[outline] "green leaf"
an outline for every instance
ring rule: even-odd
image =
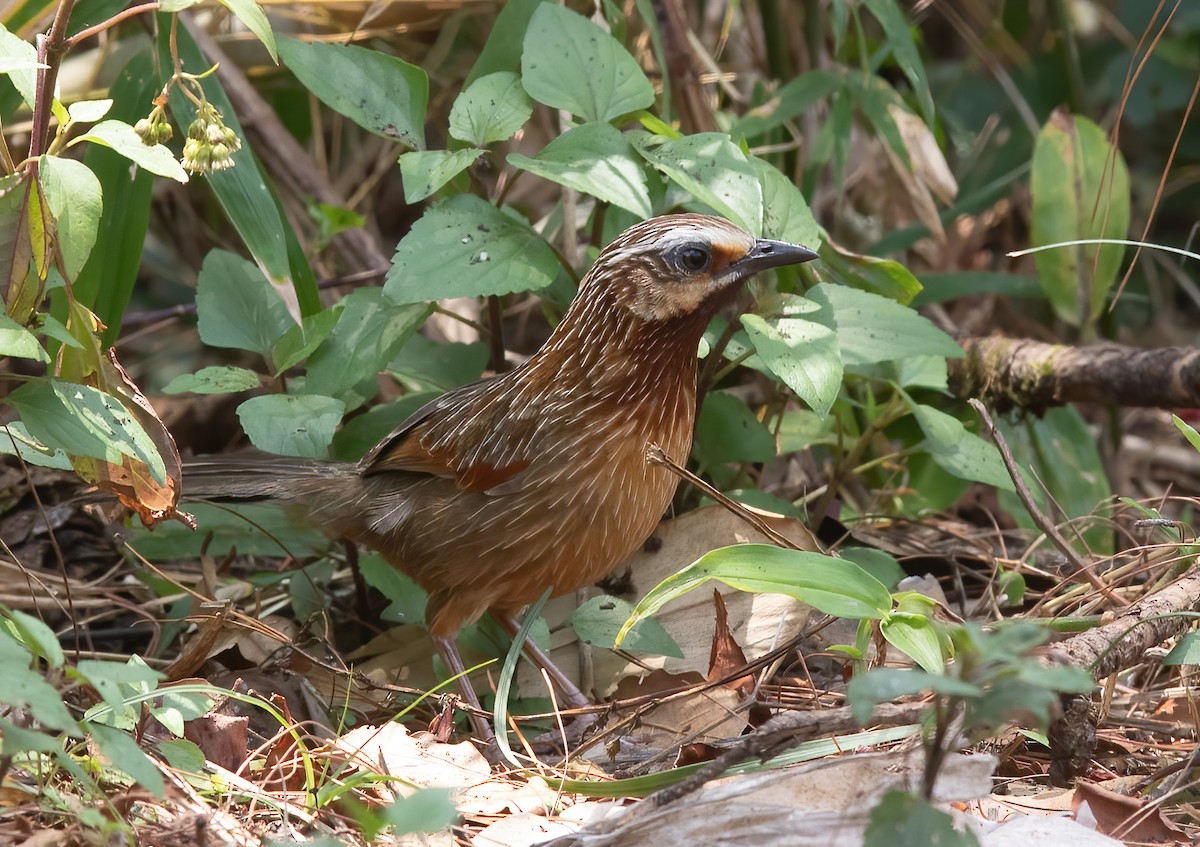
[[[595,647],[606,649],[615,649],[617,636],[623,624],[633,614],[634,606],[625,599],[604,595],[590,598],[572,614],[568,621],[575,631],[580,641]],[[653,618],[645,618],[632,628],[622,642],[622,649],[652,654],[682,658],[684,653],[667,631]]]
[[[233,254],[214,249],[205,257],[197,282],[196,303],[199,333],[202,340],[211,346],[241,349],[259,353],[266,357],[283,334],[296,325],[279,294],[257,266]]]
[[[929,618],[918,615],[907,615],[893,614],[880,623],[880,629],[883,636],[887,641],[917,662],[922,668],[930,673],[939,674],[944,671],[944,660],[938,635]]]
[[[68,108],[68,114],[72,122],[79,123],[92,123],[100,120],[112,109],[114,99],[100,99],[98,100],[88,100],[73,102]]]
[[[476,147],[485,147],[489,144],[511,138],[531,117],[533,104],[523,88],[519,76],[513,72],[501,71],[481,77],[468,86],[455,100],[449,116],[449,132],[452,137]]]
[[[271,556],[290,555],[300,558],[328,552],[330,541],[314,527],[299,523],[279,504],[259,503],[240,503],[235,514],[226,506],[195,502],[189,504],[188,511],[193,513],[202,532],[196,532],[177,522],[163,522],[152,532],[140,527],[131,527],[132,544],[139,554],[151,560],[192,558],[204,553],[218,557],[224,556],[234,549],[238,554]],[[185,468],[183,488],[186,499],[188,484]]]
[[[898,262],[850,253],[826,240],[819,249],[822,266],[822,276],[826,281],[847,287],[876,293],[906,305],[912,303],[914,298],[921,290],[921,285],[909,270]]]
[[[293,324],[279,339],[274,347],[272,355],[276,372],[284,372],[306,358],[329,336],[337,322],[340,313],[337,309],[331,308],[306,316],[300,324]]]
[[[586,121],[611,121],[627,113],[648,107],[654,102],[653,88],[636,61],[620,43],[593,22],[566,8],[547,2],[534,11],[525,35],[521,66],[523,87],[533,99],[552,107],[566,110]]]
[[[191,374],[182,374],[171,380],[163,389],[164,394],[176,394],[188,392],[196,394],[219,394],[240,392],[260,387],[261,380],[258,374],[247,369],[231,366],[209,366]]]
[[[1172,419],[1175,425],[1184,436],[1191,446],[1198,451],[1200,451],[1200,434],[1192,427],[1178,416],[1173,414]]]
[[[46,726],[65,731],[74,736],[79,735],[77,723],[65,706],[61,696],[40,674],[31,667],[32,657],[28,649],[17,641],[6,627],[0,627],[0,675],[6,683],[0,687],[0,703],[17,709],[28,710],[37,721]]]
[[[39,158],[39,176],[46,201],[55,220],[59,244],[67,277],[73,280],[84,266],[94,246],[103,210],[101,183],[84,162],[44,155]]]
[[[525,34],[534,11],[545,0],[509,0],[501,6],[493,22],[490,34],[467,76],[464,84],[468,86],[485,75],[502,71],[519,72]]]
[[[979,687],[943,674],[934,674],[914,669],[880,668],[854,677],[847,685],[846,692],[853,716],[861,724],[867,721],[877,704],[929,690],[947,696],[967,698],[983,697],[984,691]]]
[[[389,563],[376,553],[370,553],[360,557],[359,566],[363,577],[367,584],[378,591],[389,601],[389,605],[380,613],[381,619],[388,622],[424,625],[427,595],[414,580]]]
[[[36,69],[47,66],[38,62],[37,51],[34,45],[13,34],[0,23],[0,61],[4,62],[7,69],[0,71],[8,76],[26,104],[32,108],[36,98]]]
[[[204,773],[206,758],[200,747],[193,742],[182,738],[161,741],[157,743],[156,748],[161,755],[174,770],[191,775],[200,775]]]
[[[412,414],[444,391],[405,394],[395,401],[374,406],[364,413],[350,418],[335,436],[333,444],[334,457],[347,461],[357,461]]]
[[[382,290],[377,288],[360,288],[341,300],[342,311],[331,334],[309,359],[305,388],[308,393],[337,397],[345,401],[342,392],[378,374],[399,351],[403,345],[420,327],[430,311],[425,305],[397,305],[386,299]]]
[[[750,157],[750,162],[760,182],[763,198],[763,219],[762,236],[803,245],[816,251],[821,241],[820,230],[804,197],[795,184],[770,163],[756,157]]]
[[[1042,299],[1043,294],[1036,275],[1023,275],[1000,272],[983,271],[923,272],[920,278],[922,288],[910,304],[915,307],[950,301],[960,298],[982,294],[1001,294],[1011,297]]]
[[[162,775],[158,768],[140,748],[129,734],[121,730],[93,722],[90,727],[91,734],[101,752],[116,768],[132,777],[136,782],[156,797],[163,798],[165,791],[165,786]]]
[[[790,388],[822,418],[828,414],[839,392],[843,374],[842,358],[838,346],[836,333],[827,326],[797,317],[783,317],[770,324],[758,315],[742,314],[741,321],[760,358],[767,368]]]
[[[866,0],[866,6],[876,18],[883,29],[892,55],[912,86],[913,90],[926,122],[932,125],[934,118],[934,106],[928,80],[913,37],[910,25],[894,0]]]
[[[64,451],[46,446],[30,436],[24,424],[19,421],[12,421],[0,426],[0,454],[9,455],[19,455],[25,463],[38,466],[66,470],[72,470],[71,461]]]
[[[267,18],[263,11],[254,0],[219,0],[264,44],[271,56],[272,60],[278,63],[278,58],[275,39]]]
[[[1200,665],[1200,632],[1193,631],[1183,635],[1166,656],[1162,658],[1162,663],[1169,666],[1182,665]]]
[[[281,455],[320,458],[326,455],[335,430],[345,411],[344,403],[334,398],[316,395],[280,395],[276,394],[251,398],[240,405],[237,412],[243,428],[253,445],[261,450]]]
[[[54,631],[38,618],[15,609],[4,611],[0,625],[5,627],[39,659],[43,659],[50,668],[56,669],[63,666],[65,655],[58,638]]]
[[[444,830],[458,818],[458,812],[450,789],[438,787],[426,787],[418,790],[400,799],[380,810],[379,814],[392,829],[392,836],[397,839],[416,833],[434,833]]]
[[[421,68],[384,53],[355,46],[302,41],[284,37],[279,39],[279,51],[285,63],[303,85],[329,107],[349,118],[366,130],[418,150],[425,149],[424,132],[425,115],[428,98],[428,78]]]
[[[387,366],[387,370],[410,392],[434,391],[441,393],[477,380],[481,377],[489,359],[488,346],[482,342],[465,343],[445,342],[435,342],[419,334],[411,337]]]
[[[92,254],[73,284],[73,294],[80,303],[91,309],[106,327],[100,337],[106,346],[114,342],[121,331],[121,321],[139,272],[146,239],[154,180],[153,175],[140,168],[130,168],[128,160],[109,148],[99,145],[88,145],[83,161],[99,179],[105,212],[100,218],[96,241],[104,248]],[[113,82],[109,92],[115,104],[109,116],[128,122],[136,121],[159,89],[153,63],[153,48],[148,45],[132,56]]]
[[[891,609],[891,596],[885,587],[865,571],[852,563],[815,553],[785,549],[759,544],[745,544],[715,549],[655,586],[638,605],[618,635],[618,644],[637,622],[653,614],[665,604],[710,580],[715,579],[743,591],[784,594],[809,604],[826,614],[857,619],[882,618]]]
[[[139,423],[117,398],[91,387],[54,379],[23,384],[10,394],[7,401],[18,410],[29,432],[39,441],[49,446],[60,447],[70,455],[101,459],[112,464],[121,465],[123,455],[140,460],[148,467],[155,481],[160,485],[165,484],[166,474],[164,463],[153,442]]]
[[[48,363],[50,359],[35,335],[30,331],[14,321],[6,315],[0,313],[0,357],[7,356],[29,359]]]
[[[77,662],[76,669],[78,675],[95,688],[105,702],[114,710],[120,710],[126,707],[129,696],[154,690],[163,678],[162,674],[145,665],[139,657],[133,656],[125,663],[113,661],[82,659]]]
[[[776,456],[775,440],[771,433],[742,400],[731,394],[715,391],[707,394],[697,419],[694,447],[694,454],[701,465],[708,468],[729,462],[768,462]]]
[[[1033,154],[1031,180],[1032,204],[1031,242],[1037,246],[1078,239],[1126,239],[1130,218],[1130,178],[1122,155],[1111,147],[1103,130],[1087,118],[1056,111],[1038,135]],[[1042,285],[1058,317],[1078,327],[1095,320],[1104,310],[1108,291],[1116,279],[1125,250],[1124,246],[1091,244],[1050,249],[1033,254]]]
[[[846,366],[871,364],[918,355],[935,355],[947,357],[962,357],[962,350],[953,339],[915,311],[883,296],[847,287],[821,283],[809,290],[806,297],[824,308],[813,318],[836,330],[841,356]]]
[[[559,263],[549,245],[526,224],[473,195],[458,195],[433,204],[398,244],[393,264],[387,275],[383,293],[396,303],[409,303],[448,298],[502,294],[539,289],[551,284],[559,269]]]
[[[764,103],[751,109],[744,115],[735,121],[729,134],[735,139],[757,137],[799,116],[820,100],[831,94],[843,84],[840,74],[830,70],[813,70],[800,75],[784,85]]]
[[[957,829],[951,816],[915,794],[900,790],[893,790],[886,793],[870,813],[870,820],[863,843],[864,847],[903,847],[907,845],[928,845],[932,847],[979,847],[979,839],[973,831]]]
[[[94,126],[86,133],[73,140],[69,146],[85,140],[108,147],[151,173],[173,179],[181,183],[188,183],[188,176],[169,148],[160,144],[147,147],[129,124],[116,120],[106,120]]]
[[[413,151],[402,154],[399,159],[406,203],[414,204],[433,194],[476,161],[485,151],[479,149],[470,148],[454,151]]]
[[[605,123],[591,123],[577,127],[553,140],[533,158],[515,153],[506,157],[509,164],[571,188],[581,191],[629,211],[640,218],[650,217],[653,211],[643,168],[633,155],[632,147],[624,134]]]
[[[642,132],[631,133],[632,144],[650,164],[699,201],[756,235],[761,233],[763,214],[763,194],[757,173],[742,151],[724,133],[701,133],[671,140],[664,140]]]
[[[997,448],[971,432],[956,418],[929,406],[910,401],[909,405],[917,422],[928,441],[927,450],[939,467],[956,477],[985,483],[1010,492],[1015,490],[1012,480],[1004,466]]]
[[[882,550],[864,547],[845,547],[838,551],[842,558],[857,564],[890,589],[907,576],[906,572],[893,555]]]

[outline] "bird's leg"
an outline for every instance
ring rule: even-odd
[[[475,736],[482,742],[491,742],[495,736],[489,721],[481,713],[483,709],[476,693],[467,675],[454,638],[450,636],[430,635],[436,649],[452,675],[457,677],[456,681],[463,701],[471,708],[468,715]]]
[[[527,655],[537,666],[543,670],[560,693],[566,706],[573,709],[586,707],[591,705],[590,701],[574,682],[564,674],[542,650],[529,638],[523,646]],[[493,611],[493,616],[507,633],[514,638],[521,625],[512,614]]]

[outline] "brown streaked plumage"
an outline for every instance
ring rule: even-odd
[[[657,218],[632,226],[602,252],[546,345],[520,367],[500,376],[451,391],[418,411],[356,464],[314,460],[207,460],[185,468],[185,494],[237,499],[271,497],[303,505],[313,522],[332,536],[352,539],[376,550],[427,589],[429,630],[451,668],[461,669],[453,639],[459,628],[490,610],[506,621],[548,589],[556,596],[598,581],[650,535],[671,500],[677,481],[667,469],[646,463],[646,445],[656,443],[679,464],[688,460],[694,425],[697,345],[711,317],[734,298],[741,284],[758,270],[812,260],[816,255],[804,247],[756,239],[723,219],[687,213]],[[463,690],[469,702],[477,702],[468,686]]]

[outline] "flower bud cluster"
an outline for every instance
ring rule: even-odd
[[[139,119],[133,128],[145,145],[152,146],[165,143],[173,137],[173,130],[166,117],[164,107],[160,105],[156,105],[146,118]]]
[[[185,142],[181,162],[184,169],[193,174],[223,170],[233,166],[232,154],[241,148],[241,142],[235,132],[224,124],[220,112],[206,101],[200,104],[195,118],[188,128],[188,136]]]

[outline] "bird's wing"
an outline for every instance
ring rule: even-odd
[[[499,417],[488,414],[490,380],[484,380],[458,388],[427,403],[411,415],[364,456],[359,466],[363,474],[397,471],[430,475],[454,480],[459,488],[465,491],[504,494],[519,488],[514,478],[529,466],[529,461],[518,459],[508,460],[488,455],[496,451],[471,449],[490,438],[490,422]]]

